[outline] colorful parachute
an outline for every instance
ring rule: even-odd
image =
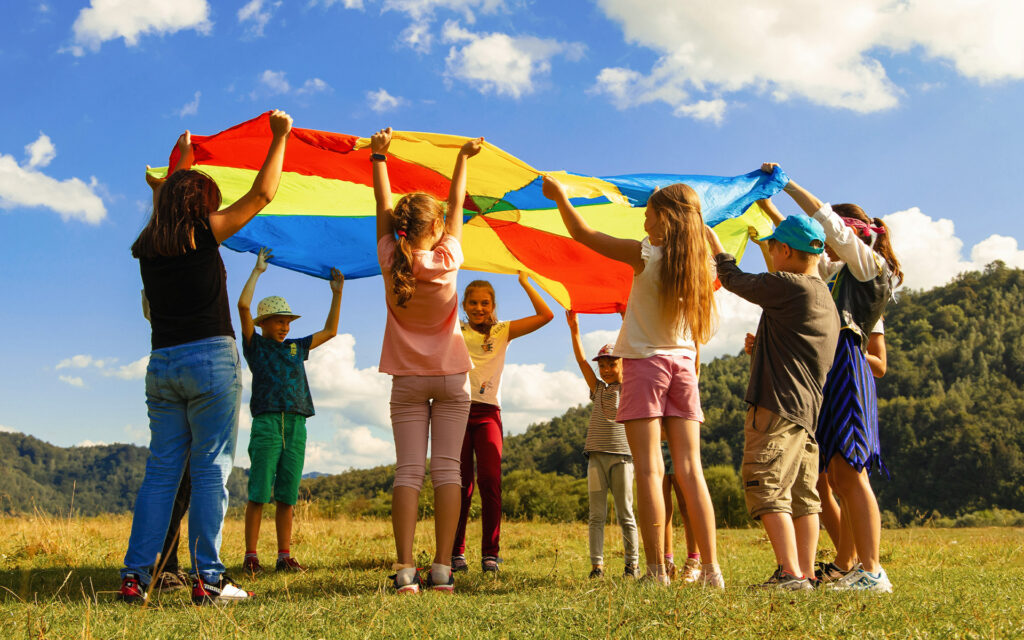
[[[540,172],[488,142],[469,165],[463,245],[466,259],[463,269],[500,273],[525,272],[564,307],[589,314],[624,310],[632,278],[631,268],[598,255],[570,238],[553,203],[542,196]],[[273,264],[326,279],[332,266],[340,268],[348,279],[378,275],[369,138],[294,127],[287,146],[281,182],[275,199],[248,225],[223,244],[236,251],[256,253],[262,245],[273,248]],[[770,175],[758,171],[731,178],[668,174],[634,174],[599,178],[564,172],[550,172],[565,186],[574,204],[592,227],[614,236],[643,239],[643,214],[647,199],[656,188],[685,181],[700,193],[705,221],[712,226],[726,248],[740,257],[746,244],[750,225],[767,234],[772,224],[754,201],[777,194],[789,179],[780,171]],[[212,136],[192,136],[196,166],[217,181],[226,207],[247,192],[265,157],[271,135],[267,113]],[[445,201],[457,151],[467,138],[449,135],[395,131],[389,154],[389,177],[395,197],[421,190]],[[177,161],[176,150],[170,158],[170,167]],[[166,168],[152,170],[160,176]]]

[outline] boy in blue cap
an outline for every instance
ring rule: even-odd
[[[822,390],[833,359],[840,328],[839,316],[826,284],[818,275],[818,260],[825,247],[824,229],[815,219],[803,215],[784,218],[767,240],[771,273],[749,274],[740,270],[734,257],[726,252],[710,227],[705,230],[716,261],[719,280],[724,288],[763,308],[753,346],[750,378],[745,398],[750,405],[744,427],[745,445],[741,472],[747,506],[752,517],[762,521],[776,556],[777,569],[761,587],[803,591],[814,587],[814,564],[819,528],[820,500],[816,490],[818,471],[818,445],[813,437],[822,400]]]

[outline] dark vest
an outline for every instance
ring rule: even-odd
[[[866,353],[869,336],[884,312],[892,293],[892,285],[888,271],[884,266],[873,280],[862,282],[858,280],[850,273],[848,266],[844,265],[834,279],[828,284],[840,315],[843,329],[850,329],[859,336],[861,350]]]

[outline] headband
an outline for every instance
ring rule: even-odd
[[[861,235],[868,236],[874,234],[881,235],[886,233],[885,227],[875,227],[865,222],[855,218],[841,217],[845,225],[853,229]]]

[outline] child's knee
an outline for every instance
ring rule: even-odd
[[[405,465],[397,467],[393,487],[408,487],[420,491],[423,485],[425,474],[425,465]]]
[[[432,460],[431,470],[430,470],[433,486],[436,488],[444,485],[453,484],[461,486],[462,482],[461,475],[461,465],[457,464],[441,464]],[[478,482],[483,485],[483,478],[478,477]]]

